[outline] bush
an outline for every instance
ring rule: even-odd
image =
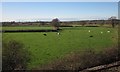
[[[103,51],[99,52],[97,52],[93,50],[88,49],[88,50],[81,52],[83,51],[74,52],[69,54],[63,58],[56,61],[52,61],[54,62],[40,68],[36,68],[39,69],[43,69],[47,70],[45,69],[50,70],[48,69],[53,70],[78,70],[80,71],[87,68],[101,65],[106,64],[107,64],[117,61],[119,59],[118,54],[120,54],[120,53],[119,53],[117,48],[105,48],[107,49],[103,49]]]
[[[105,64],[106,64],[120,60],[119,59],[118,55],[119,53],[119,52],[117,48],[107,48],[109,49],[105,49],[103,53],[103,57],[102,55],[101,60],[102,58],[101,62]]]
[[[10,40],[12,41],[5,42],[7,43],[3,42],[3,52],[2,61],[3,59],[2,64],[2,70],[21,70],[22,68],[22,70],[27,68],[27,62],[31,61],[30,60],[30,56],[28,55],[30,55],[28,51],[25,49],[23,44],[14,40]]]

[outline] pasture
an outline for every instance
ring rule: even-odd
[[[31,60],[29,64],[28,62],[28,69],[31,69],[36,67],[42,65],[46,64],[55,60],[63,58],[66,55],[72,52],[76,51],[80,51],[82,52],[89,49],[95,50],[96,52],[100,52],[101,50],[105,48],[109,48],[117,45],[118,36],[117,35],[117,29],[115,28],[96,27],[61,27],[62,31],[59,32],[59,34],[56,32],[38,32],[20,33],[3,33],[3,41],[7,41],[12,40],[10,39],[16,40],[23,43],[27,49],[31,52]],[[28,29],[53,29],[50,27],[4,27],[1,29],[6,30],[11,30]]]

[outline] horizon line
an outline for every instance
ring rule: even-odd
[[[15,22],[25,22],[25,21],[30,21],[31,22],[31,21],[52,21],[52,19],[58,18],[60,21],[81,21],[81,20],[108,20],[110,17],[101,17],[100,18],[98,17],[98,18],[92,18],[92,17],[91,18],[89,17],[89,18],[58,18],[58,17],[54,17],[54,18],[27,18],[27,19],[10,19],[10,20],[4,20],[2,19],[0,22],[12,22],[12,21],[15,21]],[[115,15],[116,19],[118,19],[118,17],[117,17]],[[111,16],[112,17],[112,16]]]
[[[25,21],[17,21],[13,20],[11,21],[0,21],[1,22],[41,22],[39,21],[44,22],[51,22],[53,20],[37,20],[29,21],[31,20]],[[83,20],[60,20],[60,22],[65,22],[78,21],[84,21],[97,20],[110,20],[108,19],[85,19]],[[119,20],[118,18],[117,20]]]

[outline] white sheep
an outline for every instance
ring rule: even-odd
[[[109,33],[110,33],[110,31],[106,31]]]
[[[60,35],[60,33],[56,33],[59,35]]]
[[[90,32],[90,31],[91,30],[87,31]]]
[[[101,34],[103,33],[102,31]]]

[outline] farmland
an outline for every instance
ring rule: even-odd
[[[117,45],[117,39],[118,41],[117,34],[117,28],[113,28],[99,27],[61,27],[62,30],[59,32],[60,34],[59,36],[57,32],[38,32],[20,33],[3,33],[3,41],[16,40],[23,43],[27,49],[31,52],[31,60],[29,64],[28,62],[28,69],[31,69],[36,67],[42,65],[46,64],[55,60],[63,58],[66,55],[72,52],[76,51],[80,51],[81,52],[90,49],[97,51],[95,52],[98,52],[102,51],[104,48],[108,48],[113,47]],[[33,30],[34,29],[52,29],[52,27],[4,27],[1,29],[6,30],[19,30],[24,29],[22,30],[29,29],[27,30],[31,29]],[[111,32],[106,32],[109,30]],[[90,32],[87,31],[91,30],[90,31]],[[45,33],[46,35],[46,36],[44,35]]]

